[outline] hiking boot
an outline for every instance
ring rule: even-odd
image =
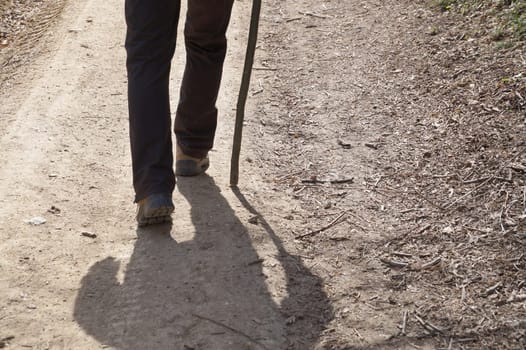
[[[172,201],[171,194],[167,193],[160,193],[156,194],[153,194],[143,199],[138,202],[138,209],[136,218],[139,226],[143,226],[168,222],[171,222],[171,215],[174,210],[174,205]]]
[[[176,158],[175,175],[180,176],[195,176],[204,173],[208,169],[209,165],[209,159],[207,156],[203,158],[197,158],[189,156],[184,154],[178,145],[176,148]]]

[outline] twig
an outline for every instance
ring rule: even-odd
[[[443,334],[444,330],[436,326],[430,322],[428,321],[426,321],[426,323],[430,328],[439,333]]]
[[[306,237],[312,236],[322,232],[344,221],[339,222],[339,221],[343,216],[347,214],[347,211],[343,211],[342,213],[327,225],[317,230],[309,232],[308,233],[297,236],[296,239],[302,239]]]
[[[339,184],[352,183],[354,182],[354,178],[348,178],[350,179],[333,180],[330,181],[331,184]]]
[[[297,195],[307,188],[307,186],[304,186],[299,189],[295,191],[294,192],[295,195]]]
[[[427,330],[426,324],[424,320],[417,315],[416,314],[414,315],[417,321]]]
[[[488,233],[488,231],[472,227],[468,226],[466,226],[464,225],[463,227],[468,230],[482,233],[487,235]]]
[[[363,303],[368,306],[372,309],[376,311],[382,311],[382,309],[374,306],[374,305],[371,304],[367,302]]]
[[[364,88],[364,86],[360,84],[352,82],[348,82],[351,83],[349,84],[359,88],[363,90]]]
[[[504,261],[509,262],[516,262],[521,260],[524,256],[524,254],[521,254],[521,255],[514,258],[506,259],[504,259]]]
[[[324,19],[331,18],[331,16],[329,16],[321,15],[309,12],[304,12],[298,11],[298,13],[306,16],[310,16],[312,17]]]
[[[311,184],[322,184],[326,183],[335,184],[343,184],[352,183],[354,182],[354,178],[347,178],[349,179],[332,180],[328,180],[310,179],[306,179],[302,180],[302,183]]]
[[[468,176],[463,176],[465,177],[461,180],[464,182],[464,181],[468,181],[468,179],[469,179],[475,174],[475,170],[470,171],[467,175]]]
[[[463,184],[472,184],[482,182],[487,180],[491,178],[489,177],[483,177],[481,178],[480,178],[472,180],[467,181],[463,181]]]
[[[422,265],[421,268],[422,269],[427,269],[434,266],[438,264],[442,261],[441,257],[439,257],[429,262]]]
[[[499,281],[498,283],[490,287],[484,292],[484,296],[489,296],[489,295],[494,293],[496,290],[502,286],[502,281]]]
[[[289,18],[284,21],[288,23],[289,22],[300,20],[303,18],[301,17],[296,17],[292,18]]]
[[[501,228],[502,232],[506,232],[506,230],[503,223],[503,218],[505,210],[507,206],[509,197],[509,193],[506,191],[505,190],[506,196],[505,201],[502,208],[500,213],[499,216],[499,221]]]
[[[520,201],[517,200],[512,200],[506,208],[504,213],[505,217],[509,217],[509,214],[508,213],[511,208],[518,202]]]
[[[433,333],[438,333],[443,334],[444,331],[438,327],[427,321],[425,321],[417,315],[415,313],[415,317],[420,324],[428,331],[432,332]]]
[[[523,211],[526,215],[526,186],[524,186],[523,189]]]
[[[378,185],[384,177],[385,176],[380,175],[376,182],[375,183],[373,187],[373,190],[377,188]]]
[[[304,171],[302,170],[283,175],[273,179],[274,182],[278,182],[294,176],[301,174]]]
[[[411,258],[414,256],[411,254],[400,252],[393,251],[394,252],[390,252],[392,253],[390,254],[401,257]]]
[[[225,324],[207,317],[203,316],[193,313],[192,315],[197,318],[207,321],[224,328],[242,336],[250,341],[255,344],[266,350],[271,350],[265,346],[265,345],[254,339],[252,337],[241,331],[233,328]]]
[[[473,342],[478,340],[478,338],[459,338],[455,340],[459,343],[464,343]]]
[[[94,239],[97,238],[97,235],[93,233],[85,231],[83,232],[81,232],[81,234],[82,236]]]
[[[0,339],[0,348],[4,348],[4,347],[8,346],[10,341],[15,339],[15,337],[13,336],[10,336]]]
[[[361,335],[359,331],[355,328],[353,328],[353,330],[359,338],[360,340],[364,340],[363,336]]]
[[[402,326],[401,334],[404,335],[406,334],[406,330],[407,322],[408,312],[409,311],[405,310],[403,315],[403,319]]]
[[[347,237],[343,237],[339,236],[341,237],[329,237],[329,240],[337,242],[349,241],[351,239]]]
[[[419,208],[415,208],[417,207],[413,208],[412,208],[404,210],[399,213],[404,214],[405,214],[415,211],[419,211],[423,209]]]
[[[428,230],[428,229],[432,227],[432,225],[430,224],[426,226],[421,229],[417,232],[417,235],[419,235],[423,233]]]
[[[356,223],[357,222],[352,222],[351,224],[357,227],[362,230],[362,231],[367,232],[367,229],[362,226],[361,225]]]
[[[440,210],[444,210],[447,209],[438,204],[437,204],[422,194],[422,193],[415,191],[413,193],[424,200],[430,204],[434,207]]]
[[[402,268],[408,267],[409,263],[399,261],[395,261],[384,258],[380,258],[380,261],[385,264],[391,267]]]
[[[432,175],[432,178],[449,178],[458,176],[457,174],[453,174],[445,173],[447,174],[439,175]]]
[[[277,68],[265,67],[253,67],[253,70],[266,71],[275,71],[279,70]]]
[[[445,210],[449,209],[453,206],[467,197],[473,193],[477,191],[483,187],[492,180],[496,178],[499,173],[504,169],[508,167],[512,162],[526,150],[526,147],[522,149],[513,156],[511,160],[509,161],[504,165],[498,169],[490,176],[485,180],[473,189],[462,196],[453,201],[449,204],[442,208]]]
[[[345,140],[338,139],[337,142],[337,144],[341,146],[342,148],[346,149],[350,149],[351,147],[351,143],[349,142],[343,141]]]
[[[348,214],[352,216],[361,221],[363,221],[369,224],[371,223],[370,221],[358,215],[353,213],[350,211],[348,211]]]
[[[415,235],[419,236],[432,227],[432,224],[429,224],[425,226],[418,231],[417,231]],[[411,232],[410,231],[406,231],[400,238],[404,238],[411,234]]]

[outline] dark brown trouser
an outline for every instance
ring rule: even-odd
[[[164,192],[171,193],[175,186],[171,133],[171,118],[169,98],[169,74],[176,43],[177,26],[180,12],[180,0],[125,0],[125,9],[127,28],[126,44],[127,56],[129,116],[134,188],[136,193],[135,201],[140,200],[151,194]],[[188,0],[188,9],[184,31],[187,57],[185,70],[180,91],[180,98],[176,114],[174,129],[178,144],[186,155],[203,158],[212,147],[217,123],[216,101],[221,79],[223,64],[226,52],[226,40],[225,33],[229,22],[233,0]]]

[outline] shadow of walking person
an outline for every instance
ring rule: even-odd
[[[188,349],[243,349],[311,349],[327,323],[330,307],[319,280],[302,265],[300,261],[287,253],[269,225],[263,220],[265,230],[277,247],[277,259],[283,268],[286,293],[281,303],[270,293],[260,258],[254,248],[250,233],[237,217],[210,176],[202,176],[198,178],[179,179],[178,188],[191,207],[191,225],[185,226],[178,217],[176,228],[170,225],[154,226],[137,229],[138,238],[122,282],[118,281],[119,262],[110,257],[94,264],[82,280],[74,311],[74,318],[85,331],[99,342],[117,349],[135,350]],[[193,237],[185,241],[177,237],[193,229]],[[241,194],[236,193],[243,204],[254,210]]]

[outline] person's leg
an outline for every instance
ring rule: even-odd
[[[176,134],[178,145],[184,154],[197,158],[204,158],[212,147],[217,123],[217,113],[216,102],[221,80],[224,59],[226,54],[226,32],[230,18],[233,0],[188,0],[188,10],[185,28],[185,40],[187,55],[187,61],[180,93],[180,99],[176,115],[174,130]]]
[[[172,193],[175,186],[175,177],[173,171],[173,162],[171,132],[171,118],[169,100],[169,74],[176,43],[177,26],[180,9],[180,0],[125,0],[125,11],[127,26],[126,42],[128,81],[128,92],[130,135],[133,171],[133,181],[136,195],[135,202],[139,201],[152,194],[159,193]]]

